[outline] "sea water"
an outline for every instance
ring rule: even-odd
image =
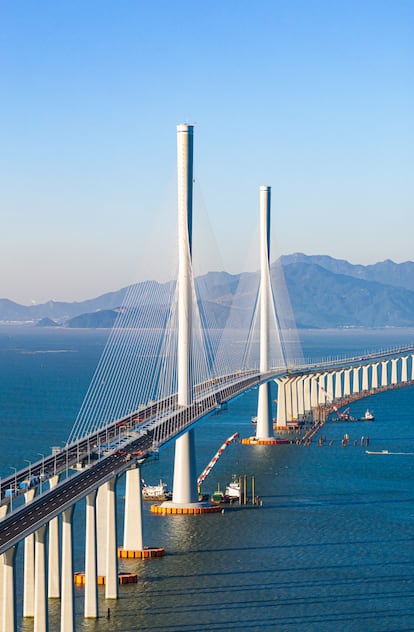
[[[159,516],[150,513],[149,504],[144,505],[144,540],[147,545],[165,547],[166,557],[147,561],[121,561],[120,569],[138,573],[138,583],[120,587],[119,600],[105,600],[103,591],[99,589],[99,620],[83,620],[83,588],[75,588],[76,629],[88,631],[141,631],[170,632],[283,630],[330,631],[394,631],[414,630],[414,388],[404,387],[352,403],[351,414],[358,418],[368,406],[376,414],[374,423],[327,423],[321,432],[326,438],[324,445],[245,446],[233,443],[227,448],[203,485],[203,492],[212,492],[230,481],[233,474],[255,476],[255,489],[262,503],[259,507],[224,508],[224,513],[202,516]],[[3,326],[0,330],[0,408],[1,430],[0,475],[4,476],[49,454],[52,446],[65,444],[109,332]],[[401,346],[414,341],[414,330],[357,330],[300,332],[305,357],[316,360],[335,355],[357,355],[378,349]],[[250,418],[256,413],[257,390],[253,389],[196,427],[197,462],[200,473],[223,441],[237,430],[242,437],[253,434]],[[151,484],[163,478],[171,487],[173,471],[173,446],[168,446],[159,454],[159,460],[142,468],[142,476]],[[84,502],[75,508],[75,570],[83,570]],[[33,630],[33,621],[21,617],[22,544],[17,557],[19,631]],[[122,518],[124,483],[122,477],[118,483],[118,542],[122,543]],[[51,632],[59,630],[59,600],[49,600]],[[361,438],[369,437],[369,452],[388,450],[388,455],[367,454]],[[344,433],[352,435],[347,448],[340,445]]]

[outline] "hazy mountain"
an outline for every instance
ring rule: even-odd
[[[414,326],[414,292],[400,287],[395,287],[372,281],[367,281],[343,274],[334,273],[319,265],[308,263],[293,263],[283,266],[293,310],[298,327],[315,327],[319,328],[363,326],[365,327]]]
[[[343,260],[336,259],[329,256],[321,255],[309,256],[302,253],[297,253],[290,255],[282,256],[282,262],[284,266],[290,264],[296,263],[315,264],[335,274],[340,274],[360,279],[403,288],[414,291],[414,262],[410,261],[398,264],[388,259],[388,260],[365,266],[361,265],[355,265]]]
[[[367,327],[404,326],[414,326],[414,262],[397,264],[389,260],[367,266],[356,265],[326,256],[308,256],[300,253],[282,257],[285,279],[297,326],[318,328],[363,326]],[[70,327],[112,327],[127,290],[139,297],[139,306],[133,310],[139,327],[152,327],[155,319],[162,323],[167,315],[167,307],[171,290],[171,283],[160,284],[154,281],[148,281],[85,301],[69,303],[51,301],[42,305],[23,306],[6,299],[0,299],[0,322],[41,322],[44,326],[48,321]],[[237,314],[232,325],[239,326],[246,325],[247,308],[251,303],[257,290],[257,274],[232,275],[224,272],[212,272],[196,279],[197,293],[202,296],[204,309],[202,317],[221,326],[225,324],[233,298],[237,296],[236,305],[231,314]],[[272,275],[276,276],[276,266],[272,265]]]

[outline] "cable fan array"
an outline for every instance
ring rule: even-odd
[[[113,422],[152,405],[156,416],[162,417],[170,408],[177,391],[178,303],[178,284],[174,282],[160,284],[153,281],[133,285],[128,290],[68,440],[70,443],[103,428]],[[191,340],[190,368],[188,378],[193,401],[201,401],[211,394],[219,384],[236,382],[242,375],[258,370],[260,349],[259,320],[259,276],[255,274],[240,275],[240,282],[231,304],[224,306],[211,300],[206,279],[192,279]],[[282,303],[276,301],[269,278],[268,287],[263,290],[271,292],[269,326],[269,365],[273,368],[285,368],[295,361],[301,362],[300,346],[293,321],[289,316],[290,305],[286,294]],[[221,315],[224,308],[227,315],[226,327],[217,322],[217,310]],[[283,287],[280,271],[278,271],[278,286]]]

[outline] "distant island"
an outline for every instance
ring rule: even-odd
[[[324,255],[308,256],[300,252],[280,258],[297,328],[391,327],[414,327],[414,262],[410,261],[398,264],[389,260],[366,266],[353,264]],[[22,323],[45,327],[56,326],[78,328],[111,328],[114,323],[128,288],[124,288],[81,302],[60,302],[52,301],[39,305],[24,306],[5,298],[0,299],[0,320],[3,324]],[[231,275],[225,272],[213,272],[197,279],[197,283],[202,283],[207,301],[207,310],[214,314],[218,326],[224,326],[233,297],[243,275]],[[146,297],[140,308],[143,326],[149,326],[152,312],[167,310],[167,302],[151,303],[155,287],[157,296],[167,296],[170,284],[159,284],[153,280],[140,283],[141,294]],[[277,266],[273,263],[272,274],[276,275]]]

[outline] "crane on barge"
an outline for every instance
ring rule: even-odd
[[[201,485],[208,475],[228,445],[234,441],[239,435],[237,431],[225,441],[199,476],[197,480],[197,484],[199,491]]]

